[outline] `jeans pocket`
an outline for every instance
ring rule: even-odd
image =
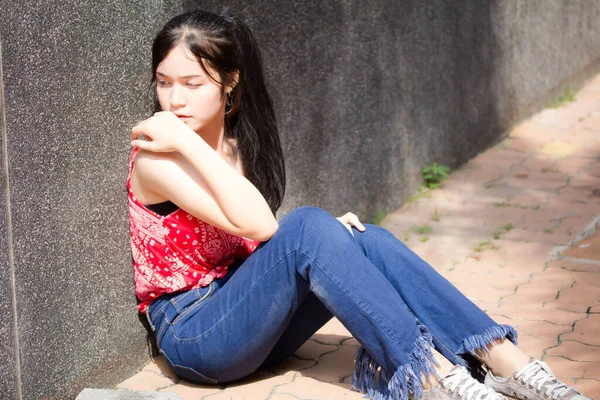
[[[213,281],[206,287],[191,290],[184,296],[172,299],[171,301],[179,313],[172,322],[173,327],[174,326],[202,304],[215,292],[215,282]]]
[[[215,385],[219,383],[218,380],[207,376],[199,372],[192,368],[181,365],[176,364],[172,362],[170,358],[161,350],[161,354],[162,354],[168,366],[179,376],[190,381],[200,384],[206,384]]]

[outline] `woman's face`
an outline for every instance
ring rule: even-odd
[[[221,85],[217,83],[208,76],[193,55],[184,47],[184,46],[180,45],[171,50],[157,68],[156,73],[156,89],[158,100],[163,111],[170,111],[174,113],[191,128],[198,133],[205,127],[219,119],[224,120],[224,98],[221,94]],[[219,77],[216,73],[211,71],[214,77]]]

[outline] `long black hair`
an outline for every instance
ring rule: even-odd
[[[258,188],[274,214],[281,205],[285,190],[285,169],[283,155],[272,100],[266,86],[263,71],[261,55],[257,44],[248,26],[236,17],[228,15],[223,16],[203,11],[192,11],[178,15],[167,22],[154,39],[152,50],[152,83],[155,84],[157,67],[174,47],[182,44],[195,56],[207,76],[221,84],[221,94],[225,97],[225,88],[234,86],[225,116],[225,139],[236,139],[237,145],[233,152],[240,157],[246,177]],[[218,79],[210,74],[209,68],[218,74]],[[161,109],[155,96],[155,109]]]

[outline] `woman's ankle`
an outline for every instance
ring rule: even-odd
[[[421,379],[423,386],[423,390],[429,390],[435,388],[439,382],[441,378],[445,376],[451,371],[454,366],[451,362],[433,348],[433,353],[434,357],[437,362],[437,365],[435,365],[435,369],[437,376],[435,374],[427,375],[421,372]]]
[[[476,357],[485,364],[488,370],[489,370],[496,376],[503,378],[508,378],[512,373],[521,369],[530,363],[530,358],[511,342],[505,339],[500,339],[493,342],[487,346],[486,350],[476,350]]]

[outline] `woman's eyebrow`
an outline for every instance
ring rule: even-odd
[[[179,77],[178,79],[182,79],[197,78],[202,78],[205,76],[198,74],[193,74],[191,75],[187,75]],[[169,76],[165,74],[160,72],[156,72],[156,75],[163,77],[169,77]]]

